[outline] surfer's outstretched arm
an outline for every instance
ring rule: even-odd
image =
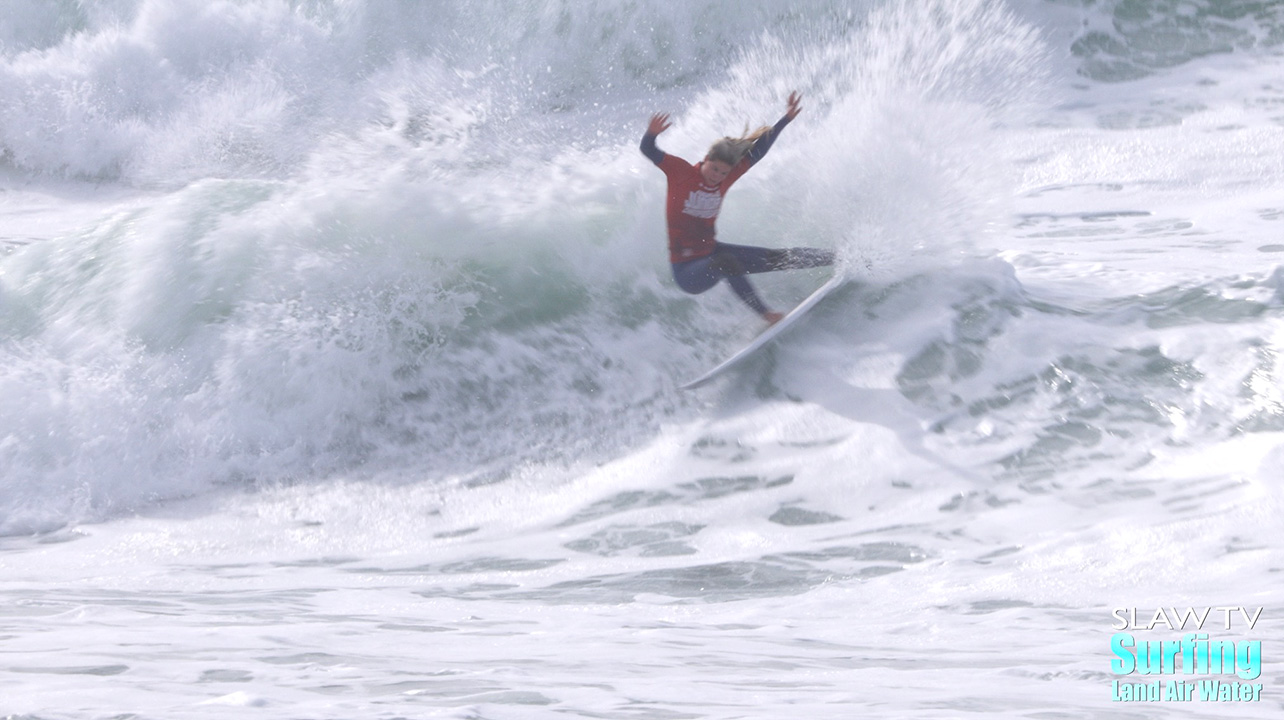
[[[796,91],[790,93],[786,112],[769,131],[765,133],[756,140],[746,155],[750,165],[755,164],[765,156],[779,134],[801,111],[801,96]]]
[[[655,164],[659,166],[666,154],[656,146],[656,137],[671,126],[668,113],[657,113],[650,118],[647,130],[642,139],[640,147],[642,153]]]

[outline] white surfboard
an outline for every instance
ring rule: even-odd
[[[693,389],[705,384],[730,369],[734,367],[777,338],[809,310],[834,289],[844,283],[844,278],[835,276],[816,290],[780,320],[763,331],[746,346],[709,371],[681,386],[682,389]]]

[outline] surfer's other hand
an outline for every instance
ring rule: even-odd
[[[790,93],[787,102],[787,109],[786,114],[789,119],[792,120],[801,112],[801,95],[796,91]]]
[[[768,311],[763,314],[763,318],[767,321],[769,326],[774,324],[781,320],[784,316],[782,313],[774,311]]]

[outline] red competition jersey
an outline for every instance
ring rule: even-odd
[[[724,195],[731,185],[751,167],[749,158],[741,159],[719,186],[709,186],[700,173],[700,164],[693,165],[671,154],[666,154],[658,166],[666,175],[668,183],[666,210],[669,240],[670,263],[678,263],[706,256],[713,252],[715,240],[715,223]]]

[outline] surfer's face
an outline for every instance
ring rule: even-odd
[[[712,186],[720,185],[723,180],[729,175],[732,169],[731,165],[718,160],[705,159],[700,166],[700,171],[705,182]]]

